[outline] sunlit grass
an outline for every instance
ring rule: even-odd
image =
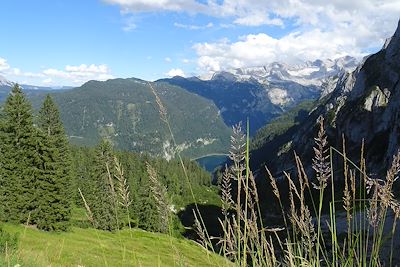
[[[17,262],[24,266],[21,262],[32,264],[28,266],[32,266],[143,266],[229,266],[229,263],[219,256],[206,251],[193,242],[182,239],[173,238],[163,234],[151,233],[140,230],[133,230],[131,235],[128,230],[124,230],[114,233],[91,229],[72,228],[70,232],[58,233],[52,233],[40,231],[36,229],[8,224],[4,224],[4,229],[11,233],[18,233],[20,237],[19,249],[13,253],[11,262],[13,267]],[[5,259],[3,262],[8,263]]]

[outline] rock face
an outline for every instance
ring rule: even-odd
[[[371,167],[378,168],[383,165],[386,166],[391,162],[392,157],[400,147],[400,121],[399,121],[400,109],[400,24],[395,33],[388,44],[385,45],[382,50],[368,58],[359,70],[354,75],[354,86],[349,88],[350,89],[346,96],[347,98],[344,105],[337,111],[336,127],[336,134],[344,133],[354,146],[364,137],[368,149],[367,153],[367,160],[370,160]]]
[[[349,57],[345,57],[334,60],[328,60],[324,61],[318,60],[293,66],[276,62],[265,66],[230,70],[215,73],[210,79],[203,80],[195,77],[189,78],[175,77],[171,79],[164,79],[163,81],[176,85],[211,100],[217,105],[226,124],[231,126],[241,121],[244,122],[249,118],[250,124],[250,133],[255,134],[257,130],[266,124],[271,120],[304,100],[317,99],[321,96],[321,94],[325,95],[332,91],[338,80],[339,75],[348,71],[354,70],[357,65],[356,59]]]
[[[324,116],[327,128],[330,144],[336,147],[341,147],[342,133],[346,139],[348,154],[356,160],[359,158],[361,142],[365,139],[366,159],[370,170],[376,173],[383,172],[390,164],[393,156],[400,147],[400,24],[395,33],[379,52],[368,57],[351,73],[342,74],[339,78],[333,91],[320,100],[321,104],[310,113],[308,118],[303,122],[298,131],[290,137],[293,141],[291,151],[266,162],[275,166],[277,170],[287,168],[292,164],[290,160],[293,154],[289,152],[296,151],[309,165],[313,154],[312,148],[316,131],[315,124],[318,116]],[[266,143],[264,149],[272,144]]]

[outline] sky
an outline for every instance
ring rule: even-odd
[[[216,71],[264,65],[277,61],[296,65],[304,61],[320,59],[333,59],[347,55],[359,58],[379,50],[387,38],[393,34],[400,18],[400,0],[188,0],[0,0],[0,75],[19,83],[46,86],[78,86],[89,80],[102,80],[133,77],[149,80],[175,76],[206,76]]]

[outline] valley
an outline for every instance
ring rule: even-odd
[[[327,4],[309,0],[276,2],[192,0],[182,1],[99,0],[79,2],[45,0],[41,5],[28,1],[22,5],[6,0],[0,4],[2,11],[0,33],[6,41],[0,43],[0,266],[18,267],[73,266],[241,266],[279,267],[306,266],[397,266],[400,243],[398,224],[400,217],[400,5],[399,0],[355,2],[332,1]]]

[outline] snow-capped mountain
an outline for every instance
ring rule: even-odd
[[[330,93],[335,87],[339,77],[345,73],[351,72],[355,70],[359,63],[357,59],[349,56],[345,56],[334,60],[318,60],[305,62],[301,64],[291,65],[283,63],[275,62],[264,66],[234,69],[227,71],[216,72],[212,75],[211,80],[220,80],[240,82],[256,82],[262,84],[266,90],[269,100],[274,104],[284,107],[291,106],[298,102],[299,95],[304,95],[304,91],[308,91],[307,95],[312,94],[311,98],[315,98],[315,96],[324,96]],[[309,90],[303,90],[305,86]],[[305,97],[310,99],[309,95]]]
[[[8,80],[3,76],[0,75],[0,88],[3,87],[11,87],[13,84],[14,83]]]
[[[305,100],[315,100],[328,93],[335,88],[338,78],[343,74],[356,68],[357,64],[357,59],[348,56],[334,60],[318,60],[296,65],[290,65],[276,62],[265,66],[239,69],[217,72],[207,79],[201,79],[197,77],[186,78],[180,77],[176,77],[169,79],[164,79],[163,81],[180,86],[185,89],[209,99],[213,100],[220,110],[226,124],[231,125],[237,124],[240,121],[245,122],[249,117],[250,123],[250,132],[253,134],[261,127],[288,109]]]
[[[276,62],[263,66],[257,67],[241,68],[228,71],[235,76],[237,80],[241,80],[241,81],[254,79],[260,83],[265,84],[276,82],[288,81],[295,82],[304,86],[311,86],[309,85],[321,86],[330,78],[336,76],[345,71],[350,72],[354,70],[357,67],[358,63],[357,59],[349,56],[345,56],[334,60],[321,60],[309,61],[302,64],[292,65]]]

